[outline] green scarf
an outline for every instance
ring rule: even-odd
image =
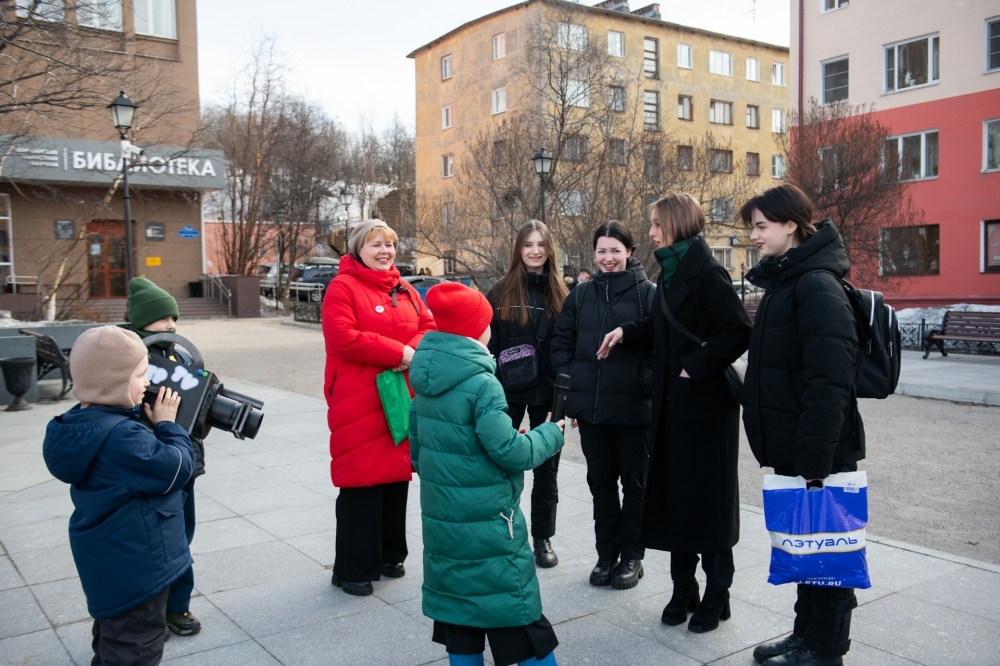
[[[137,329],[130,324],[128,329],[137,334],[143,340],[148,337],[163,331],[149,331],[141,329]],[[168,349],[173,346],[173,343],[168,341],[160,341],[153,344],[163,349]],[[170,331],[175,333],[176,331]]]
[[[654,251],[654,255],[662,269],[660,277],[660,282],[663,289],[667,289],[672,278],[677,268],[687,253],[693,243],[700,236],[696,236],[677,242],[670,246],[661,248]]]

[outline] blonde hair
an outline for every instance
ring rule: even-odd
[[[673,243],[688,239],[702,232],[706,225],[705,215],[700,202],[694,197],[687,193],[675,193],[666,195],[649,206],[647,212],[648,216],[656,209],[659,219],[659,223],[665,232],[664,241],[668,236]]]
[[[359,247],[365,245],[374,238],[375,235],[380,234],[387,242],[391,242],[394,246],[398,245],[398,236],[394,230],[387,226],[375,226],[366,233]]]

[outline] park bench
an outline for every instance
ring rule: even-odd
[[[944,341],[958,341],[984,343],[1000,343],[1000,312],[974,312],[946,311],[940,330],[932,330],[926,337],[923,343],[924,351],[923,359],[928,358],[932,345],[936,346],[943,356],[947,356],[944,346]]]
[[[18,331],[25,335],[30,335],[36,339],[37,376],[38,380],[51,371],[58,368],[61,372],[63,385],[61,391],[54,400],[61,400],[72,387],[72,379],[70,371],[70,361],[68,356],[61,350],[56,342],[52,337],[23,328]]]

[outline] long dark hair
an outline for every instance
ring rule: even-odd
[[[548,283],[545,290],[545,299],[546,309],[550,318],[554,319],[558,316],[567,295],[567,289],[558,272],[554,241],[551,232],[544,223],[536,220],[529,220],[519,229],[514,242],[509,268],[497,285],[497,301],[499,305],[499,319],[511,322],[515,317],[513,309],[518,309],[517,318],[522,325],[529,323],[529,305],[527,287],[527,270],[521,258],[521,251],[529,236],[536,231],[542,234],[546,255],[545,269],[548,275]]]
[[[620,221],[612,220],[601,224],[595,232],[593,239],[593,247],[596,251],[598,240],[603,237],[608,237],[613,238],[621,242],[626,249],[634,253],[636,248],[630,231]]]

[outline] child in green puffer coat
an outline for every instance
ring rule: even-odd
[[[412,462],[420,478],[424,554],[423,613],[434,620],[433,640],[446,646],[451,666],[482,666],[487,636],[496,666],[536,664],[556,666],[554,650],[558,643],[551,625],[542,613],[539,587],[525,519],[519,507],[524,471],[540,465],[563,447],[562,421],[545,423],[526,434],[520,434],[509,419],[503,388],[495,376],[496,365],[487,349],[492,308],[481,293],[457,283],[446,283],[431,288],[425,299],[439,330],[427,333],[414,353],[409,379],[416,395],[410,413],[410,442]]]

